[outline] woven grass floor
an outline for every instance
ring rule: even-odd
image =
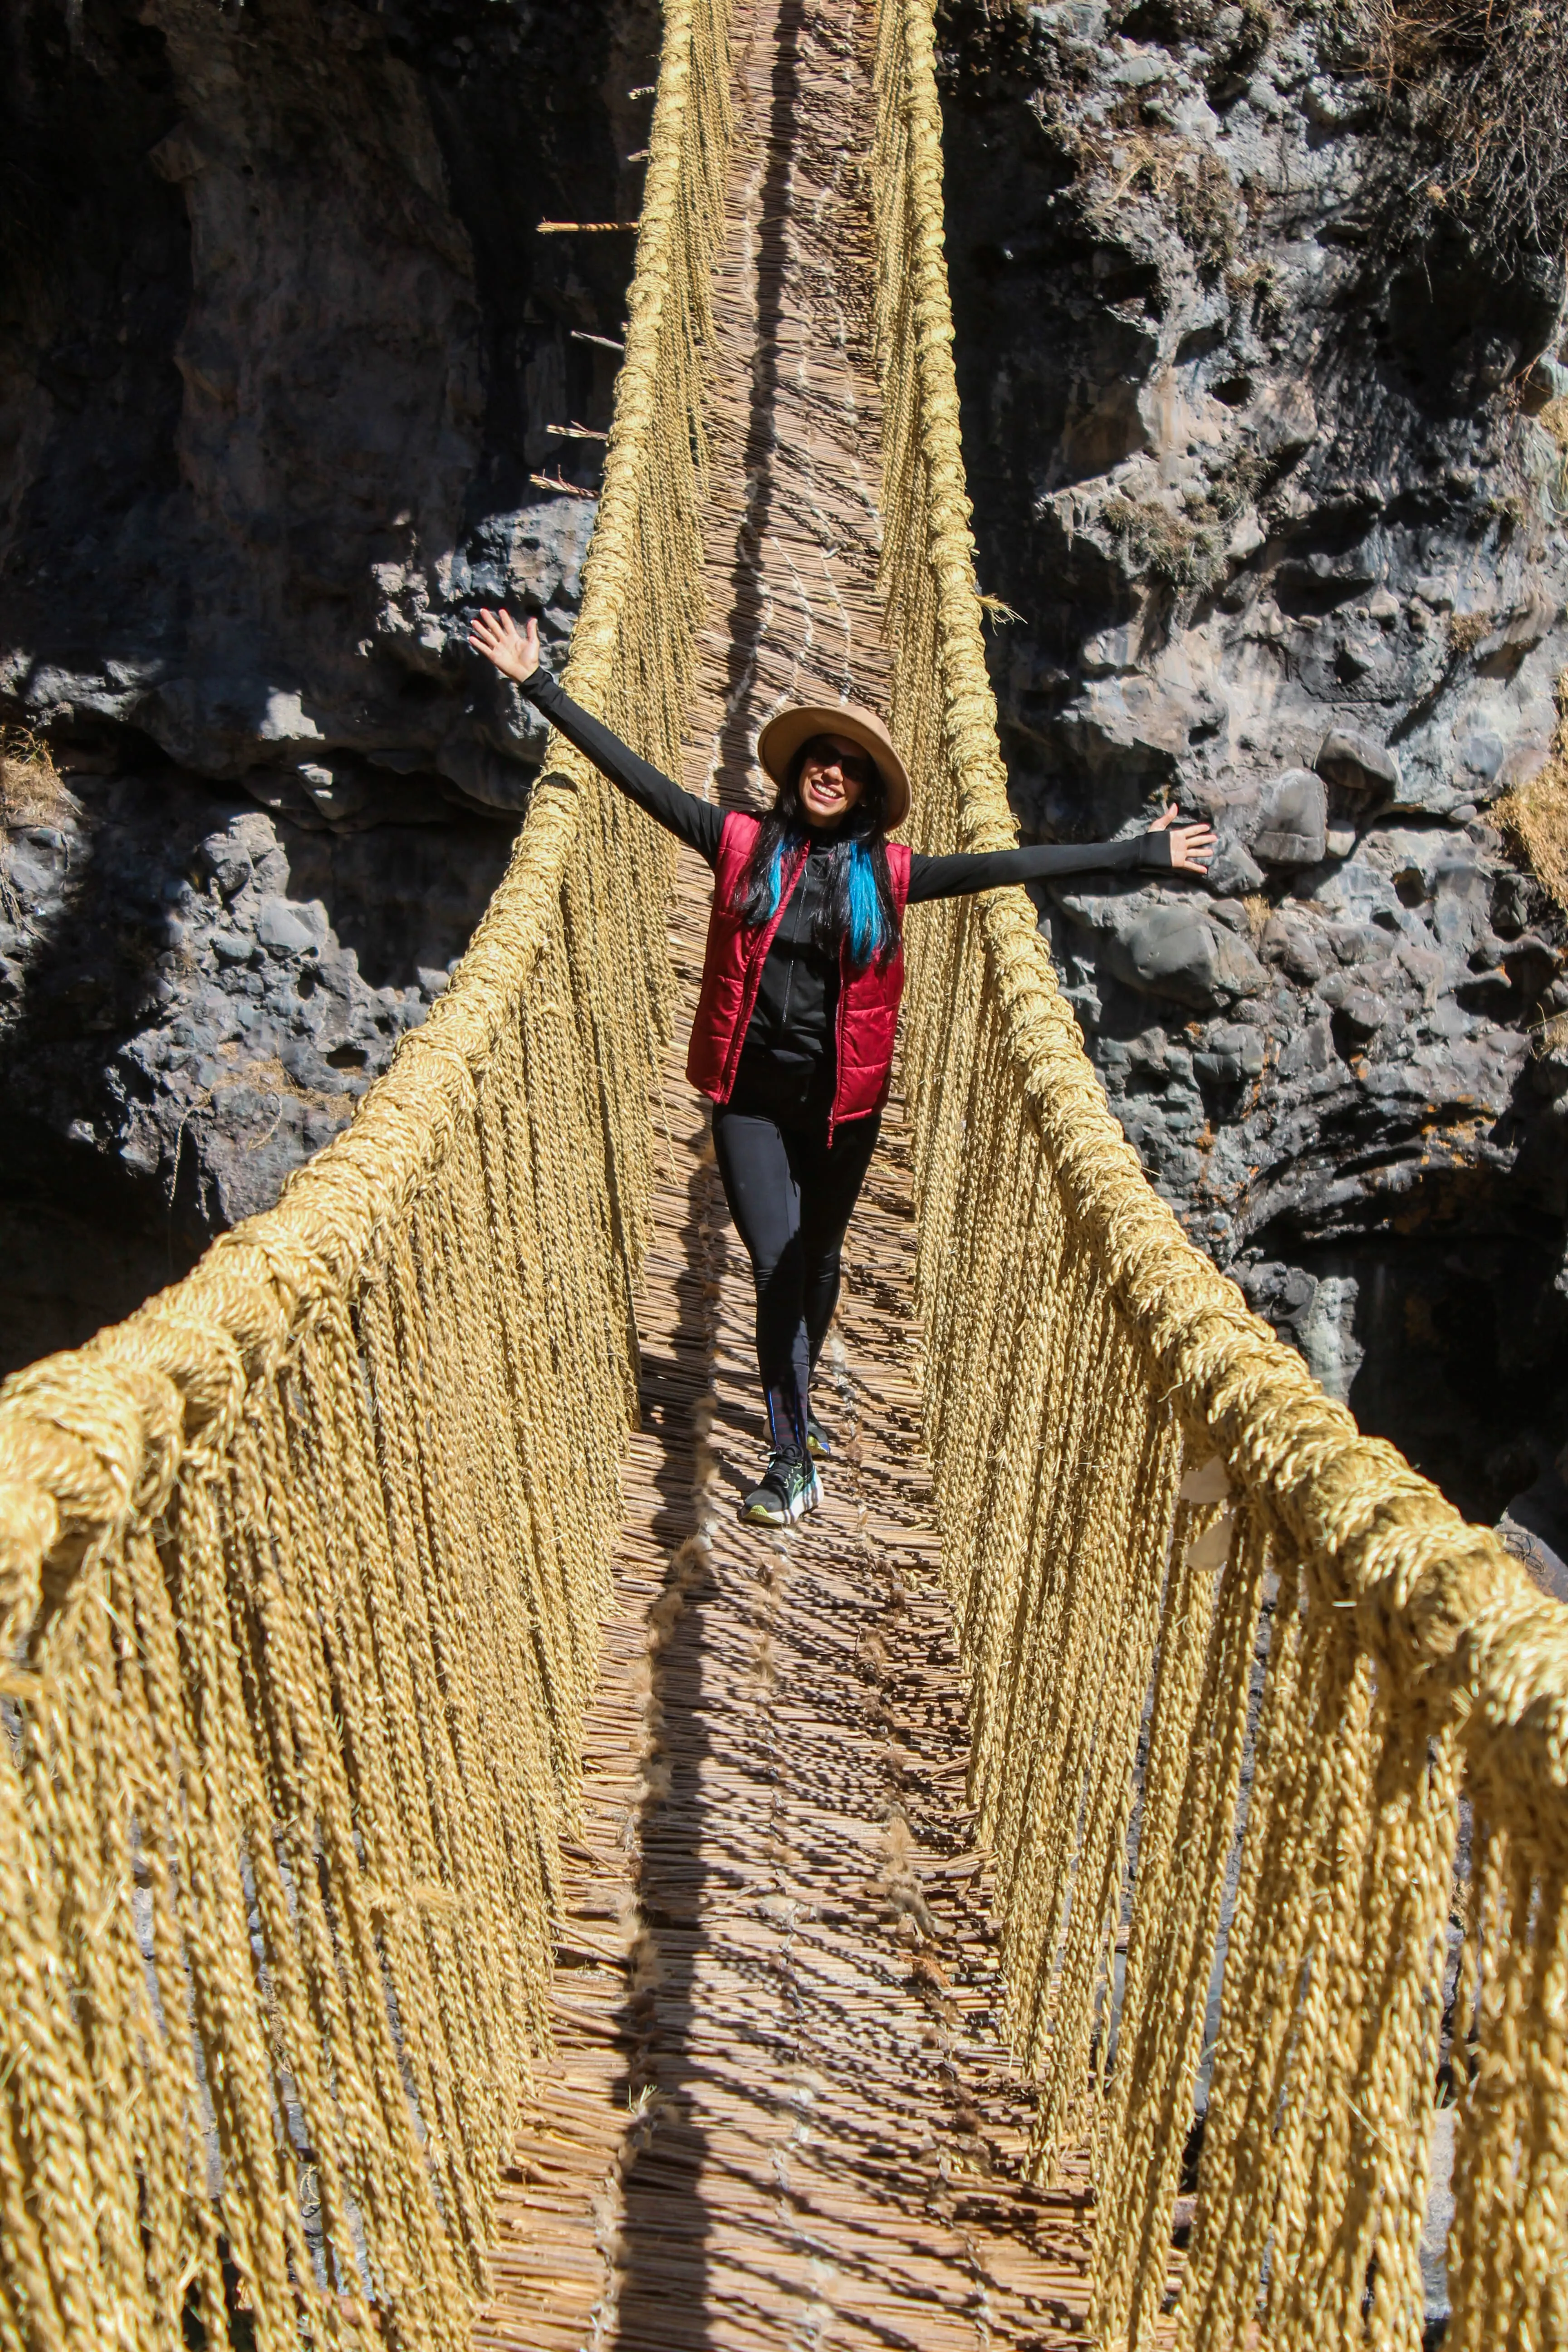
[[[684,994],[658,1113],[668,1142],[642,1307],[644,1430],[634,1444],[618,1590],[589,1738],[585,1817],[559,1951],[556,2056],[540,2080],[507,2184],[493,2298],[475,2331],[479,2347],[675,2352],[699,2347],[1040,2347],[1083,2343],[1084,2170],[1046,2196],[1019,2185],[1029,2100],[1005,2061],[984,1860],[972,1844],[961,1690],[921,1449],[909,1180],[896,1103],[850,1238],[846,1291],[816,1402],[836,1442],[823,1513],[781,1538],[742,1530],[733,1508],[764,1460],[748,1266],[723,1208],[704,1110],[680,1076],[711,883],[683,852],[670,928]],[[885,672],[874,589],[878,414],[867,336],[868,227],[855,128],[869,120],[863,11],[738,0],[735,70],[740,126],[718,284],[714,495],[708,535],[709,622],[685,780],[731,803],[761,796],[749,757],[758,724],[781,699],[827,690],[880,703]]]

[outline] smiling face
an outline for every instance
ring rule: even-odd
[[[802,812],[807,824],[815,828],[837,825],[858,802],[874,778],[874,766],[868,756],[853,740],[834,734],[813,737],[802,754],[798,775],[798,791]]]

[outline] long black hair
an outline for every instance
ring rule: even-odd
[[[851,971],[861,971],[893,956],[900,943],[900,921],[888,863],[886,837],[887,796],[882,776],[869,759],[870,774],[861,795],[844,819],[830,853],[827,880],[816,919],[816,946],[835,954],[843,941]],[[771,809],[762,818],[749,858],[737,885],[732,907],[748,929],[764,929],[778,910],[786,860],[809,844],[812,829],[806,822],[799,791],[800,772],[811,746],[808,742],[792,761]]]

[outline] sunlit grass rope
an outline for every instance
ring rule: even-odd
[[[1424,2314],[1418,2255],[1447,2001],[1458,2117],[1449,2352],[1568,2344],[1568,1643],[1564,1622],[1489,1533],[1471,1528],[1385,1444],[1366,1440],[1182,1234],[1110,1116],[1022,890],[926,919],[913,945],[906,1074],[915,1128],[927,1417],[949,1577],[971,1676],[976,1798],[995,1852],[1016,2042],[1044,2083],[1038,2165],[1087,2128],[1100,2181],[1093,2326],[1104,2344],[1150,2344],[1170,2278],[1173,2217],[1205,2049],[1212,1974],[1224,1950],[1223,2000],[1177,2337],[1192,2352],[1262,2340],[1275,2352],[1363,2342],[1417,2352]],[[984,653],[962,458],[942,236],[941,131],[930,0],[879,0],[876,153],[880,362],[885,402],[883,589],[896,667],[894,725],[914,772],[920,846],[983,848],[1014,838]],[[1462,1795],[1474,1828],[1458,1918],[1450,1931]]]
[[[637,1370],[629,1304],[649,1213],[649,1092],[668,1019],[663,837],[561,748],[555,776],[537,790],[510,870],[451,985],[340,1139],[294,1179],[279,1207],[218,1243],[188,1279],[87,1347],[12,1379],[0,1397],[0,2344],[34,2352],[222,2346],[239,2306],[262,2352],[366,2344],[450,2352],[466,2343],[498,2174],[531,2052],[542,2041],[560,1833],[570,1819]],[[729,138],[724,0],[668,0],[626,351],[569,683],[654,760],[676,759],[700,610],[702,437],[699,363]]]

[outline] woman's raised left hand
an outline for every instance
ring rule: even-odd
[[[539,667],[539,635],[537,617],[530,614],[521,634],[508,611],[482,608],[470,625],[468,643],[471,648],[488,657],[503,675],[521,684],[525,683]]]
[[[1217,838],[1212,826],[1205,822],[1182,822],[1180,810],[1173,804],[1156,821],[1151,831],[1170,833],[1172,866],[1173,870],[1202,875],[1205,873],[1217,847]]]

